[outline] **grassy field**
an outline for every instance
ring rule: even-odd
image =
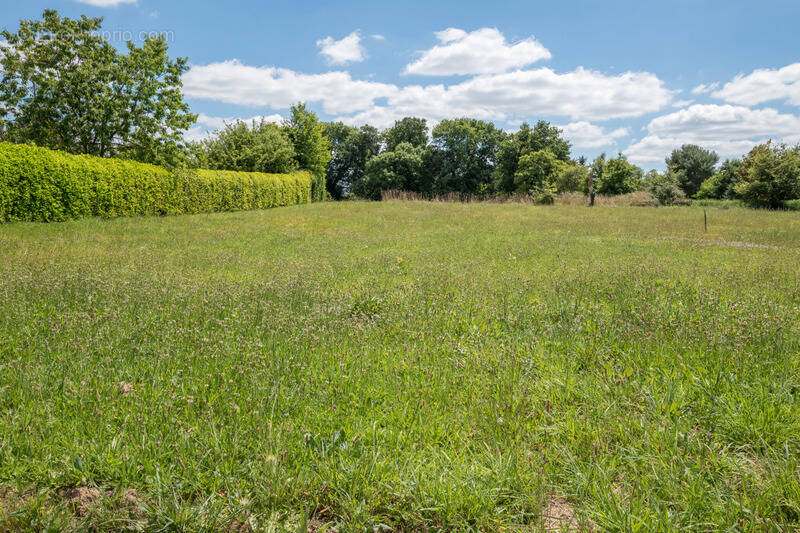
[[[533,531],[549,528],[639,531],[798,530],[800,515],[800,213],[708,209],[708,234],[698,208],[602,208],[399,203],[332,203],[228,214],[0,225],[0,530],[133,530],[342,531]]]

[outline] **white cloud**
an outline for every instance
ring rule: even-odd
[[[382,41],[386,40],[385,39],[385,37],[383,35],[379,34],[374,34],[370,36],[375,40]]]
[[[689,99],[685,100],[681,100],[673,102],[672,107],[679,108],[687,107],[688,106],[695,102],[696,101],[692,99]]]
[[[673,94],[655,74],[628,72],[613,76],[581,68],[565,73],[557,73],[548,68],[515,71],[501,74],[478,76],[456,84],[412,85],[404,87],[369,81],[354,80],[347,72],[336,71],[319,74],[303,74],[286,69],[248,66],[232,60],[203,66],[195,66],[183,76],[184,92],[188,97],[214,100],[233,104],[284,109],[299,101],[322,103],[323,111],[351,124],[370,123],[379,127],[390,126],[393,121],[406,116],[419,116],[433,121],[463,116],[498,121],[539,116],[564,116],[576,121],[598,121],[639,116],[646,113],[658,111],[670,103]]]
[[[710,93],[719,87],[719,83],[717,82],[707,84],[701,84],[693,88],[691,92],[697,95]]]
[[[343,65],[352,62],[362,62],[365,58],[365,52],[364,48],[361,44],[361,39],[360,32],[357,30],[338,41],[329,36],[323,39],[317,41],[317,45],[320,49],[320,53],[324,56],[330,64],[337,65]]]
[[[562,126],[557,126],[563,130],[564,136],[576,147],[583,147],[592,148],[613,145],[618,138],[627,136],[630,133],[628,128],[619,128],[609,131],[602,127],[585,121],[578,121]]]
[[[657,111],[669,103],[673,95],[654,74],[626,72],[617,76],[608,76],[598,72],[581,69],[561,74],[546,68],[526,71],[518,71],[502,74],[476,77],[458,84],[447,86],[442,84],[423,86],[417,85],[407,86],[388,96],[386,106],[372,107],[350,117],[340,117],[343,121],[354,124],[370,123],[381,128],[404,116],[419,116],[433,120],[465,116],[489,120],[510,120],[537,115],[564,116],[577,120],[602,120],[631,117]]]
[[[774,100],[780,100],[795,106],[800,106],[800,63],[794,63],[779,69],[758,69],[747,75],[740,74],[723,86],[723,88],[713,93],[713,96],[734,104],[753,105]]]
[[[367,81],[353,80],[348,72],[335,71],[319,74],[304,74],[286,69],[271,67],[256,67],[245,65],[236,59],[202,66],[194,66],[183,76],[184,92],[188,97],[213,100],[233,104],[284,109],[300,101],[321,102],[326,113],[339,114],[358,112],[371,107],[377,99],[397,93],[398,89],[393,85]]]
[[[728,105],[694,105],[688,108],[653,119],[647,127],[648,135],[624,151],[634,162],[647,162],[662,161],[670,151],[684,144],[696,144],[714,150],[722,157],[739,156],[746,152],[755,145],[769,138],[790,141],[800,130],[800,117],[794,115],[781,113],[774,109],[751,109],[747,107]]]
[[[483,28],[469,33],[454,27],[435,33],[440,44],[424,52],[419,59],[406,66],[404,74],[413,74],[440,76],[499,73],[529,65],[542,59],[550,59],[551,53],[532,36],[513,45],[508,44],[503,34],[495,28]]]
[[[138,0],[75,0],[78,2],[97,7],[116,7],[122,4],[136,4]]]

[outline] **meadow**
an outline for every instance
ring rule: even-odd
[[[341,202],[293,206],[260,211],[144,218],[90,219],[52,224],[14,223],[0,226],[0,531],[538,531],[544,529],[634,531],[790,531],[800,525],[800,213],[709,208],[706,232],[701,208],[598,207],[402,202]]]

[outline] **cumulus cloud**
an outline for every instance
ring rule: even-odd
[[[440,43],[432,48],[423,52],[420,58],[406,66],[404,73],[409,74],[440,76],[482,74],[493,74],[523,67],[544,59],[549,59],[552,53],[532,37],[526,39],[514,44],[509,44],[503,34],[495,28],[482,28],[469,33],[458,28],[449,28],[435,34]]]
[[[716,151],[722,157],[739,156],[767,138],[789,141],[800,131],[800,117],[790,114],[781,113],[774,109],[752,109],[744,106],[722,105],[697,105],[655,118],[647,126],[648,135],[624,151],[634,162],[653,162],[663,160],[666,154],[684,144],[697,144]]]
[[[306,74],[274,67],[254,67],[232,60],[203,66],[194,66],[183,76],[184,90],[187,97],[214,100],[228,103],[277,109],[286,108],[298,101],[319,102],[326,113],[337,115],[343,121],[354,124],[370,123],[379,127],[390,125],[394,120],[407,116],[418,116],[434,120],[464,116],[490,120],[503,120],[536,115],[565,116],[574,120],[597,121],[638,116],[659,110],[670,103],[673,94],[655,74],[628,72],[613,76],[581,68],[560,74],[548,68],[521,70],[499,74],[478,76],[456,84],[412,85],[404,87],[370,81],[353,80],[348,72],[336,71],[319,74]]]
[[[585,121],[578,121],[562,126],[557,126],[562,130],[565,137],[576,147],[594,148],[599,147],[613,145],[618,138],[627,136],[630,132],[628,128],[618,128],[610,131],[598,125]]]
[[[374,107],[342,120],[355,124],[370,123],[380,127],[389,125],[395,120],[404,116],[419,116],[434,120],[464,116],[490,120],[505,120],[536,115],[566,116],[578,120],[603,120],[639,116],[645,113],[657,111],[668,103],[672,95],[655,75],[644,73],[627,73],[616,76],[607,76],[597,72],[580,69],[559,75],[548,68],[529,71],[519,71],[503,74],[477,77],[454,85],[407,86],[388,96],[386,105]]]
[[[343,65],[352,62],[362,62],[365,58],[365,50],[361,43],[361,33],[357,30],[338,41],[329,36],[323,39],[317,41],[317,45],[320,49],[320,53],[325,57],[330,64],[337,65]]]
[[[696,100],[690,99],[686,99],[688,100],[681,100],[673,102],[672,107],[679,108],[687,107],[688,106],[692,104]]]
[[[324,112],[333,114],[354,113],[371,107],[377,99],[396,94],[398,89],[393,85],[367,81],[353,80],[348,72],[336,71],[319,74],[303,74],[287,69],[271,67],[257,67],[245,65],[236,59],[202,66],[194,66],[183,76],[184,92],[190,98],[208,99],[233,104],[284,109],[299,101],[322,103]]]
[[[758,69],[747,75],[740,74],[717,91],[713,93],[714,97],[720,98],[728,102],[743,105],[754,105],[769,101],[779,100],[795,106],[800,106],[800,62],[777,69]]]
[[[116,7],[122,4],[136,4],[138,0],[76,0],[77,2],[97,7]]]
[[[691,92],[697,95],[710,93],[719,87],[719,83],[717,82],[707,84],[701,84],[693,88]]]

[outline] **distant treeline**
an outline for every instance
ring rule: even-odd
[[[618,195],[646,189],[662,204],[672,204],[687,198],[738,199],[751,206],[781,208],[800,198],[800,149],[769,142],[758,146],[741,158],[720,162],[716,153],[694,145],[685,145],[666,156],[667,171],[645,173],[621,154],[609,158],[604,154],[590,162],[571,154],[571,147],[559,129],[542,120],[509,133],[486,121],[469,118],[443,120],[430,129],[425,119],[407,117],[383,131],[368,125],[356,128],[339,122],[323,123],[301,103],[291,108],[291,116],[280,125],[262,121],[249,124],[236,120],[200,143],[185,142],[184,133],[197,120],[182,97],[181,78],[188,68],[187,58],[170,59],[163,36],[148,38],[140,47],[130,43],[124,54],[97,35],[103,19],[93,18],[69,19],[47,9],[40,20],[21,20],[18,32],[3,31],[0,56],[0,141],[36,145],[65,152],[156,164],[169,169],[192,168],[283,174],[305,169],[313,175],[312,199],[380,198],[382,190],[408,191],[424,196],[456,194],[473,197],[523,195],[540,203],[552,203],[557,194],[576,191],[591,195]]]
[[[800,197],[800,149],[768,142],[754,148],[741,159],[730,159],[720,162],[716,153],[695,145],[685,145],[666,156],[666,172],[645,172],[620,153],[611,158],[603,154],[592,161],[572,157],[570,144],[559,129],[544,120],[532,126],[524,122],[517,132],[508,133],[485,121],[467,118],[440,121],[430,132],[425,119],[406,117],[384,131],[368,125],[357,128],[339,122],[325,123],[321,126],[325,140],[316,140],[319,150],[318,164],[325,159],[323,145],[329,143],[330,157],[324,169],[327,192],[332,199],[359,198],[380,200],[382,190],[406,191],[429,197],[453,194],[472,197],[524,195],[539,203],[552,203],[558,194],[569,192],[604,195],[626,194],[642,190],[650,192],[661,205],[668,205],[688,199],[738,199],[754,207],[781,208]],[[280,126],[263,122],[249,125],[237,120],[195,148],[197,164],[213,168],[285,172],[293,169],[292,144]]]

